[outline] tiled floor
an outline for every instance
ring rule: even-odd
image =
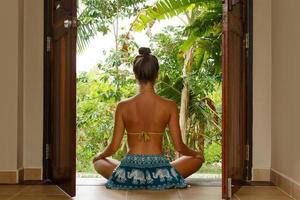
[[[77,194],[74,200],[146,200],[150,199],[161,200],[221,200],[221,187],[215,187],[193,186],[189,188],[180,190],[174,189],[163,191],[147,191],[143,190],[137,191],[123,191],[109,190],[102,186],[77,186]],[[53,185],[0,185],[0,200],[65,200],[69,199],[57,186]],[[287,200],[291,199],[274,186],[244,186],[235,194],[233,199],[238,200]]]
[[[238,190],[237,192],[234,196],[236,200],[288,200],[292,199],[280,190],[275,186],[245,186]]]
[[[220,176],[215,176],[197,177],[193,176],[195,177],[189,177],[185,179],[187,183],[191,185],[202,186],[221,186],[222,180]],[[84,186],[88,185],[93,186],[104,186],[104,184],[108,181],[104,178],[76,178],[76,185],[80,186]]]

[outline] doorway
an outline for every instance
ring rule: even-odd
[[[44,178],[57,183],[66,191],[71,195],[75,195],[75,174],[76,170],[75,166],[76,160],[75,150],[76,128],[81,125],[75,118],[76,94],[76,70],[74,60],[76,60],[76,43],[74,43],[78,29],[76,17],[76,2],[71,0],[59,1],[49,0],[45,7],[45,13],[49,13],[45,19],[46,28],[45,43],[45,104],[44,159]],[[222,87],[223,99],[222,107],[219,107],[225,115],[221,121],[223,130],[223,157],[226,161],[223,164],[223,198],[229,197],[227,184],[230,184],[229,180],[233,181],[235,186],[238,186],[242,180],[247,180],[245,174],[250,171],[250,160],[251,154],[248,150],[249,162],[245,160],[247,148],[249,151],[252,145],[247,146],[249,142],[246,131],[251,119],[246,119],[245,114],[251,112],[249,101],[252,97],[248,90],[252,80],[249,75],[251,70],[248,59],[245,55],[249,53],[249,46],[244,46],[248,41],[245,33],[248,29],[247,24],[248,19],[246,14],[248,10],[249,1],[234,1],[228,0],[221,4],[222,8],[225,13],[221,14],[223,31],[221,35],[223,55],[223,81],[228,82]],[[131,41],[124,36],[122,45],[125,60],[127,54],[135,48],[127,49]],[[209,109],[215,112],[216,107],[211,100],[205,99],[202,104],[207,104]],[[120,97],[116,87],[106,94],[111,95],[118,100]],[[235,164],[239,169],[238,175],[230,173]],[[245,104],[239,104],[239,108],[235,108],[236,103],[240,101]],[[80,78],[82,82],[86,81],[86,77],[82,76]],[[240,55],[233,60],[232,58],[233,54]],[[212,114],[213,120],[219,116]],[[185,43],[186,48],[191,46],[191,44]],[[237,134],[239,140],[233,140]],[[193,37],[189,42],[196,42]],[[233,124],[230,119],[237,119]],[[170,98],[174,98],[175,95],[171,93]],[[234,131],[234,128],[241,130],[240,132]],[[234,148],[229,147],[229,144],[235,145]],[[246,152],[241,155],[237,152]],[[192,119],[189,123],[195,123]],[[201,104],[194,104],[201,107]],[[212,60],[207,60],[208,64]],[[194,83],[194,88],[198,85]],[[108,117],[107,121],[112,121]],[[231,155],[236,155],[232,158],[231,159]],[[166,89],[161,91],[166,92]]]
[[[221,18],[222,14],[221,3],[217,1],[210,5],[215,14],[212,19],[218,21],[219,31],[213,31],[213,25],[207,22],[207,29],[200,34],[208,38],[202,41],[213,48],[200,47],[200,41],[188,34],[183,33],[187,26],[192,26],[193,22],[183,14],[175,15],[156,22],[151,27],[146,27],[140,32],[133,27],[140,25],[137,17],[143,8],[147,6],[154,6],[152,1],[146,1],[137,5],[138,1],[131,4],[121,5],[119,10],[109,6],[105,8],[116,12],[108,16],[104,13],[93,14],[95,10],[101,10],[101,5],[84,3],[80,0],[78,18],[82,23],[77,32],[77,112],[77,184],[93,184],[106,182],[96,172],[91,164],[92,156],[103,149],[111,139],[115,106],[121,99],[125,99],[135,95],[137,87],[132,71],[132,60],[140,46],[151,46],[153,52],[160,60],[160,77],[156,83],[156,91],[159,95],[177,102],[179,108],[184,100],[189,101],[186,131],[183,138],[191,149],[204,150],[206,161],[198,172],[189,177],[194,183],[221,186],[221,105],[221,53],[220,49],[221,39]],[[164,141],[164,153],[171,162],[178,157],[171,142],[170,133],[166,130]],[[181,80],[182,68],[187,68],[184,54],[189,54],[188,50],[183,50],[183,45],[185,49],[191,49],[194,62],[191,72],[186,73],[189,77]],[[128,149],[125,135],[120,149],[112,156],[120,161]],[[107,25],[100,25],[105,31],[99,31],[96,36],[89,33],[97,33],[94,29],[98,20],[109,18]],[[190,92],[186,99],[180,98],[184,94],[183,83]],[[198,18],[199,22],[207,18],[207,14]],[[205,5],[201,5],[201,11],[209,8]],[[128,16],[117,14],[129,12]],[[96,22],[85,22],[91,18]],[[196,44],[187,44],[186,40]],[[202,84],[194,84],[199,81]],[[192,12],[187,15],[192,16]],[[164,12],[168,11],[167,7]]]

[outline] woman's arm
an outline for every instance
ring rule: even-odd
[[[199,152],[195,151],[191,149],[183,143],[179,123],[179,116],[176,103],[173,100],[172,102],[171,108],[170,119],[168,125],[171,135],[172,140],[176,151],[183,155],[192,156],[199,158],[203,158],[202,154]]]
[[[114,154],[118,149],[121,143],[124,133],[124,122],[122,117],[123,111],[123,102],[119,102],[116,108],[115,115],[115,119],[113,135],[112,139],[109,145],[104,149],[102,153],[99,153],[94,157],[93,162],[102,158],[108,157]]]

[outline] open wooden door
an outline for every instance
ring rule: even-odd
[[[246,84],[246,34],[246,11],[247,4],[246,0],[224,0],[223,11],[223,41],[222,45],[223,51],[223,85],[222,94],[223,106],[222,104],[223,120],[222,126],[223,132],[222,139],[223,143],[222,148],[222,161],[223,165],[222,170],[222,199],[229,199],[234,192],[243,184],[246,179],[246,160],[248,159],[247,144],[246,130],[247,128],[247,107]]]
[[[45,2],[46,36],[45,75],[45,116],[44,120],[45,130],[45,154],[44,165],[45,169],[48,173],[44,174],[44,178],[56,184],[67,193],[71,196],[75,196],[76,160],[76,34],[76,28],[77,24],[76,15],[76,0],[49,0]]]

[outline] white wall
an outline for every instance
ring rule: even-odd
[[[17,147],[18,125],[18,101],[19,95],[18,91],[19,71],[20,42],[19,33],[19,4],[18,0],[11,0],[9,1],[3,1],[0,7],[0,23],[2,26],[0,33],[0,71],[1,69],[0,78],[0,95],[1,93],[0,102],[0,150],[0,171],[7,170],[16,170],[17,166]]]
[[[15,171],[21,168],[42,168],[42,146],[43,124],[43,9],[43,1],[37,0],[12,0],[1,2],[0,11],[0,22],[3,26],[0,32],[0,91],[1,95],[0,102],[0,172],[7,171]]]
[[[300,186],[300,87],[300,28],[299,24],[300,14],[299,10],[300,6],[300,0],[290,0],[286,1],[278,0],[272,0],[272,163],[271,168],[297,182]]]
[[[43,1],[37,0],[26,0],[24,7],[24,116],[23,114],[24,122],[24,168],[42,168],[42,150],[43,128],[43,32],[44,17],[43,14],[44,9],[43,6]]]
[[[271,45],[271,0],[254,0],[253,5],[253,176],[253,180],[269,180],[269,172],[271,165]]]

